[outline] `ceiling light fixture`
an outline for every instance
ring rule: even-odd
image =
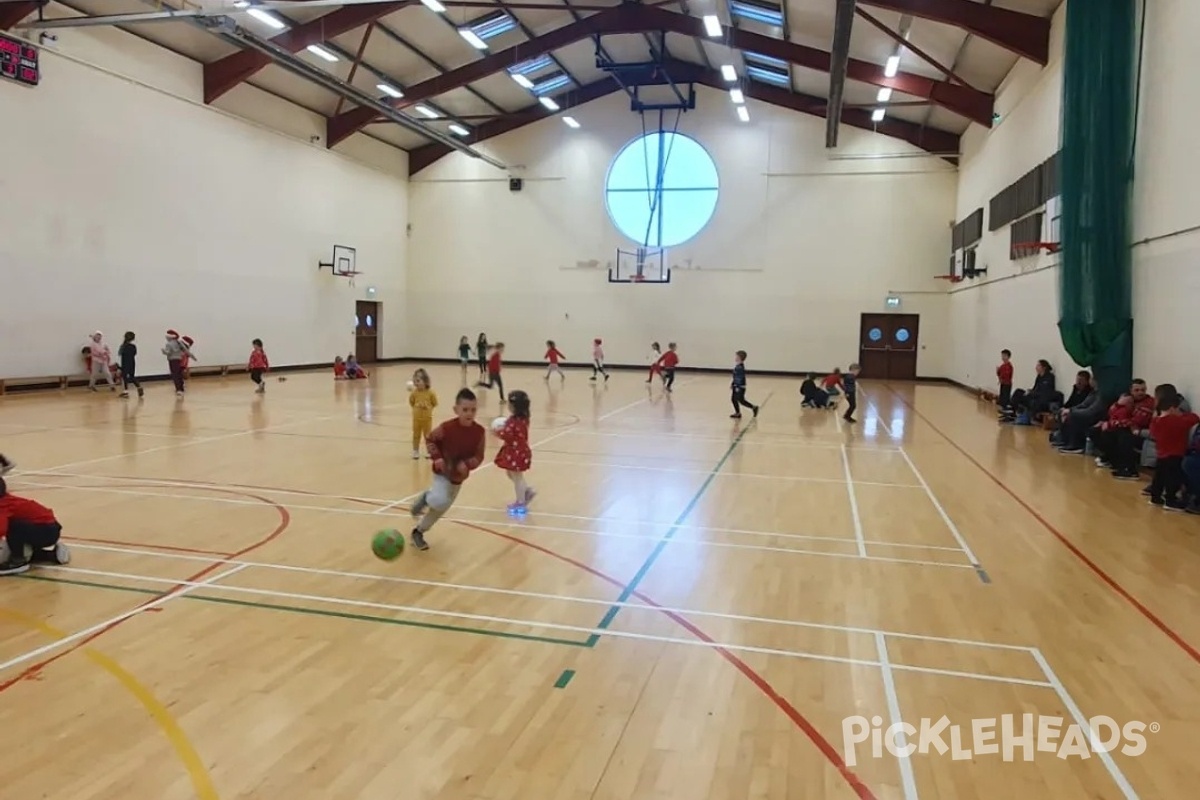
[[[707,35],[714,38],[722,36],[722,27],[719,17],[715,15],[704,15],[703,20]]]
[[[307,51],[321,58],[326,61],[333,63],[339,60],[337,56],[316,44],[307,46]]]
[[[565,116],[562,118],[565,124],[574,129],[577,129],[581,127],[579,122],[570,116]]]
[[[376,88],[390,97],[398,99],[404,96],[401,91],[387,84],[378,84]]]
[[[726,64],[721,67],[722,76],[726,82],[733,82],[737,80],[737,74],[733,65]]]
[[[469,29],[463,28],[458,30],[459,34],[473,47],[480,50],[487,50],[487,44],[475,32]]]
[[[544,96],[539,98],[539,102],[547,109],[551,111],[558,111],[560,108],[559,104],[552,98]]]
[[[897,75],[900,62],[900,55],[893,55],[888,58],[886,64],[884,73],[886,77],[894,77]]]

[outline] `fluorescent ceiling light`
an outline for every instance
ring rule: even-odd
[[[872,117],[872,121],[877,123],[883,121],[885,114],[885,110],[881,108],[874,110]]]
[[[733,82],[737,80],[737,74],[733,65],[728,64],[721,66],[721,72],[725,81],[729,82]]]
[[[783,21],[783,12],[778,6],[773,7],[755,2],[742,2],[738,0],[732,0],[729,4],[731,15],[762,24],[774,27],[782,27]]]
[[[446,9],[444,5],[437,0],[421,0],[422,4],[435,13],[444,13]]]
[[[786,87],[791,85],[790,79],[787,72],[771,68],[759,67],[748,64],[746,68],[747,76],[756,81],[771,83],[780,86]]]
[[[737,108],[737,114],[739,118],[742,122],[748,122],[750,117],[747,107],[744,105],[738,105]]]
[[[401,91],[387,84],[378,84],[377,87],[383,93],[393,98],[401,98],[404,96]]]
[[[248,14],[261,22],[277,30],[283,30],[287,25],[280,19],[267,11],[256,8],[250,8],[247,12]]]
[[[336,62],[339,60],[337,56],[316,44],[307,46],[307,51],[329,62]]]
[[[428,118],[436,118],[440,115],[428,106],[421,104],[414,106],[414,110],[418,113]]]
[[[722,32],[722,27],[718,16],[714,15],[704,15],[703,20],[707,35],[714,38],[721,36]]]
[[[545,96],[539,98],[539,102],[546,108],[551,111],[558,111],[560,108],[559,104],[552,98]]]
[[[514,81],[527,90],[533,89],[534,83],[524,75],[519,73],[510,73],[510,75]]]
[[[560,72],[545,77],[538,81],[533,90],[536,94],[541,95],[553,93],[571,84],[571,79],[564,73]]]
[[[565,124],[574,129],[580,128],[580,123],[571,116],[565,116],[562,118]]]
[[[880,89],[877,95],[877,102],[886,102],[890,100],[893,90],[885,87]]]
[[[455,123],[448,126],[448,129],[453,133],[461,137],[465,137],[469,135],[469,131],[464,127]]]
[[[235,0],[234,5],[236,8],[243,9],[250,5],[249,0]]]
[[[548,55],[544,54],[537,57],[508,68],[509,73],[517,73],[527,75],[549,68],[554,64],[553,59]]]
[[[458,29],[459,34],[472,46],[477,49],[482,50],[488,49],[486,43],[473,31],[467,28]]]
[[[897,75],[900,62],[900,55],[893,55],[887,59],[885,70],[885,77],[894,77]]]
[[[746,101],[742,90],[738,88],[732,88],[729,93],[732,101],[736,104],[742,104]]]

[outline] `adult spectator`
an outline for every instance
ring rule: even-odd
[[[1088,373],[1089,391],[1078,403],[1060,411],[1060,428],[1057,434],[1059,438],[1059,451],[1065,454],[1081,454],[1085,452],[1085,445],[1088,431],[1104,419],[1106,410],[1095,377]]]
[[[1137,379],[1132,382],[1129,392],[1124,394],[1110,406],[1107,419],[1095,427],[1090,433],[1098,466],[1111,467],[1113,476],[1122,479],[1138,479],[1136,443],[1142,431],[1148,428],[1153,418],[1156,404],[1155,398],[1148,394],[1145,380]]]
[[[1050,363],[1044,359],[1040,359],[1035,366],[1036,376],[1032,388],[1027,391],[1019,389],[1013,393],[1010,410],[1002,412],[1002,422],[1022,421],[1027,424],[1032,423],[1035,417],[1049,412],[1053,403],[1062,401],[1062,395],[1056,391],[1056,376]]]

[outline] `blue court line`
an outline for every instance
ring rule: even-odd
[[[747,432],[753,427],[753,423],[741,429],[741,430],[716,464],[710,471],[705,480],[673,523],[617,598],[618,604],[627,602],[671,540],[686,521],[705,494],[727,461],[742,441]],[[607,611],[596,627],[600,629],[606,629],[610,627],[621,609],[621,605],[613,605]],[[602,636],[593,632],[584,643],[586,647],[594,647]],[[760,405],[760,409],[766,406],[774,392],[770,392]]]

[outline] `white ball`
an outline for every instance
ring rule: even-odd
[[[491,430],[494,432],[498,432],[503,429],[509,418],[501,416],[494,419],[491,424]]]
[[[412,392],[415,388],[414,382],[410,380],[406,383],[406,387],[407,391]]]

